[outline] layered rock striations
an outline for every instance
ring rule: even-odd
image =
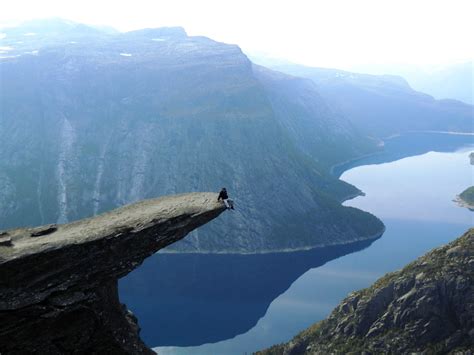
[[[261,352],[261,354],[343,354],[347,353],[362,354],[405,354],[416,353],[439,354],[451,353],[470,354],[474,346],[474,229],[471,229],[461,237],[448,245],[435,249],[404,268],[400,271],[388,274],[377,281],[369,288],[350,294],[332,313],[328,318],[314,325],[301,333],[288,343],[276,346]]]
[[[192,193],[147,200],[114,210],[96,217],[62,225],[50,225],[39,227],[10,230],[2,233],[0,247],[0,354],[32,353],[56,354],[63,353],[152,353],[139,338],[136,318],[118,300],[117,279],[127,274],[141,264],[143,260],[160,249],[182,238],[192,230],[217,217],[224,209],[223,204],[217,202],[217,193]]]

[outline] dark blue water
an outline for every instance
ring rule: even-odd
[[[138,317],[142,328],[142,338],[148,345],[177,345],[186,346],[210,343],[232,338],[253,328],[265,314],[271,302],[290,287],[292,283],[307,271],[339,257],[367,247],[374,241],[365,241],[336,247],[318,248],[313,250],[290,253],[272,253],[260,255],[190,254],[161,254],[146,261],[137,274],[122,281],[120,293],[121,300],[126,302]],[[190,327],[185,329],[187,336],[183,336],[183,325]]]
[[[378,240],[338,247],[316,249],[306,252],[246,256],[230,255],[188,255],[158,254],[120,282],[120,297],[137,316],[142,327],[142,337],[148,345],[156,347],[160,354],[243,354],[286,341],[303,329],[323,318],[350,292],[367,286],[387,272],[396,270],[433,248],[453,240],[474,224],[473,213],[456,205],[451,199],[468,186],[473,185],[473,167],[469,164],[467,144],[472,143],[472,137],[460,137],[453,146],[451,136],[440,136],[438,149],[445,152],[426,152],[416,149],[413,153],[419,155],[398,159],[393,157],[394,151],[387,149],[386,164],[381,154],[361,161],[361,166],[345,171],[340,178],[355,185],[367,194],[345,203],[373,213],[383,220],[387,228],[385,234]],[[395,138],[395,143],[405,147],[411,138],[419,142],[420,136]],[[410,155],[405,151],[402,156]]]

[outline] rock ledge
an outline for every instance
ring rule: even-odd
[[[66,353],[153,353],[138,337],[139,328],[135,318],[118,299],[117,280],[139,266],[144,259],[170,244],[182,238],[192,230],[212,220],[225,210],[222,204],[217,202],[217,193],[191,193],[148,200],[123,207],[101,215],[68,224],[16,229],[1,233],[0,258],[0,353],[26,353],[33,352],[53,354]]]

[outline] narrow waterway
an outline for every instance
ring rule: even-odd
[[[140,269],[140,277],[131,277],[121,283],[120,297],[136,314],[143,329],[142,336],[149,346],[154,346],[162,354],[243,354],[286,341],[311,324],[323,318],[350,292],[366,287],[387,272],[397,270],[429,250],[453,240],[474,224],[474,214],[467,209],[459,207],[452,201],[456,195],[474,183],[474,168],[467,157],[472,149],[468,139],[450,152],[416,152],[416,156],[385,158],[378,156],[359,161],[361,165],[345,171],[340,178],[362,189],[367,194],[344,203],[376,214],[388,228],[381,239],[341,247],[323,248],[305,252],[247,256],[225,255],[159,255],[146,261]],[[166,270],[174,270],[167,277]]]

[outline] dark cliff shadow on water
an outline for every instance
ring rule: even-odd
[[[386,139],[383,151],[372,155],[335,166],[332,171],[333,175],[339,177],[347,170],[351,169],[358,166],[387,163],[408,157],[425,154],[431,151],[440,152],[454,152],[466,146],[474,145],[474,136],[469,135],[421,132],[415,132],[413,133],[408,133]]]
[[[333,259],[367,248],[375,239],[345,245],[320,248],[306,251],[250,255],[220,254],[174,254],[158,253],[146,260],[143,265],[119,281],[120,300],[137,316],[143,341],[150,347],[165,346],[190,346],[221,341],[246,332],[253,327],[266,312],[271,302],[290,287],[292,283],[309,269],[320,266]]]

